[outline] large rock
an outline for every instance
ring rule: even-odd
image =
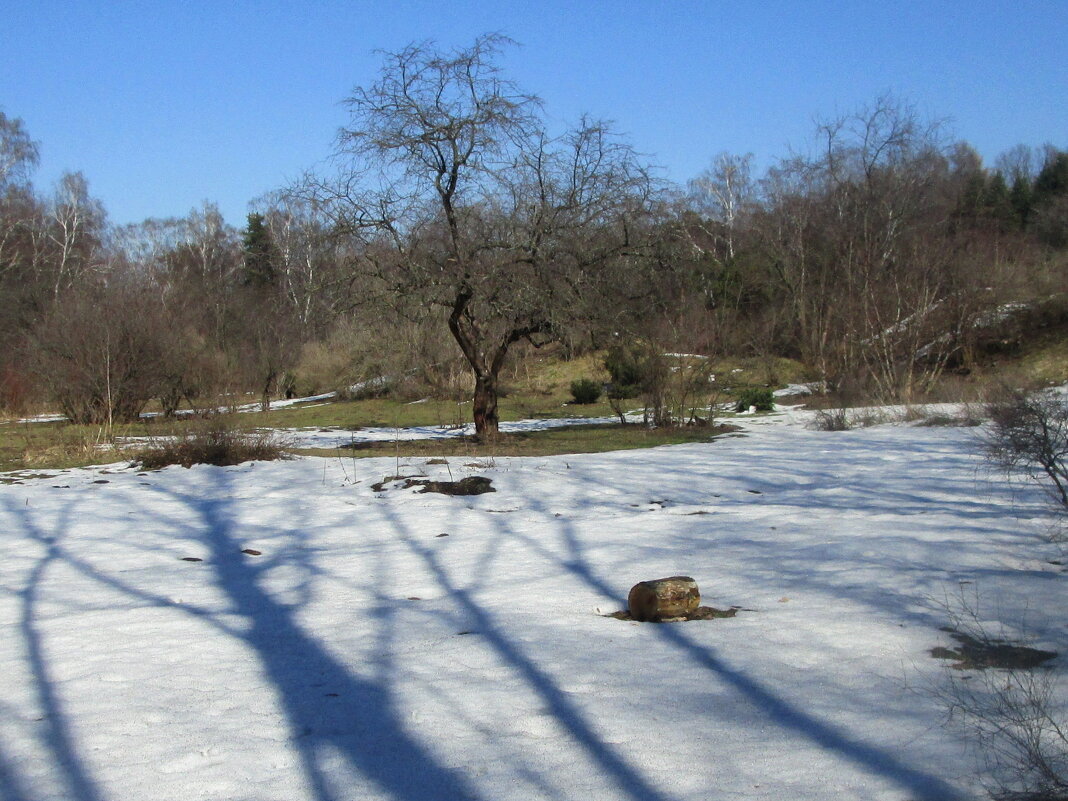
[[[694,579],[687,576],[675,576],[667,578],[640,582],[632,587],[628,596],[628,606],[632,619],[649,622],[677,618],[684,618],[697,610],[700,604],[700,595],[698,587]]]

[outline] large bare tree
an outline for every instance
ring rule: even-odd
[[[509,39],[487,34],[469,48],[445,53],[430,44],[414,45],[387,56],[377,83],[356,90],[347,102],[352,123],[340,133],[341,176],[325,191],[340,228],[361,239],[363,261],[392,298],[441,308],[474,377],[473,416],[478,437],[494,436],[498,428],[498,377],[511,347],[524,339],[538,345],[557,335],[565,318],[587,314],[607,304],[592,301],[605,287],[626,282],[616,274],[639,254],[637,235],[648,209],[653,182],[634,151],[602,123],[585,119],[574,129],[557,138],[547,134],[538,101],[501,76],[496,60]]]

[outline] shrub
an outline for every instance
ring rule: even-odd
[[[736,406],[736,412],[744,412],[753,406],[758,411],[771,411],[774,407],[773,391],[769,388],[763,387],[750,387],[745,389],[740,394]]]
[[[982,420],[967,409],[958,414],[931,413],[917,419],[916,423],[917,427],[977,427],[982,425]]]
[[[236,465],[248,461],[267,461],[289,458],[284,449],[285,445],[273,431],[242,431],[221,418],[213,418],[197,424],[173,439],[158,442],[137,455],[136,460],[143,469],[158,469],[172,465],[179,465],[188,468],[195,464],[210,464],[220,466]]]
[[[602,386],[597,382],[588,378],[581,378],[571,382],[570,389],[575,404],[589,404],[596,403],[600,397],[602,392]]]
[[[639,396],[644,406],[644,422],[658,427],[700,423],[699,413],[711,415],[710,409],[713,379],[710,360],[704,356],[665,351],[665,347],[655,341],[637,341],[627,345],[617,344],[610,349],[604,364],[612,378],[607,395],[614,411],[625,422],[621,400]]]
[[[1030,478],[1043,486],[1060,509],[1068,514],[1068,396],[1055,392],[1047,391],[1030,394],[1022,391],[1013,391],[987,406],[993,424],[985,443],[986,455],[990,461],[1006,470],[1021,470]]]
[[[811,424],[812,428],[822,431],[843,431],[852,429],[852,423],[845,408],[818,410]]]
[[[963,613],[948,630],[958,632],[955,638],[981,653],[1006,656],[1010,659],[1003,664],[993,661],[947,671],[946,684],[935,690],[936,697],[945,706],[949,721],[956,724],[978,747],[978,752],[985,765],[984,783],[993,798],[1023,801],[1061,801],[1068,798],[1068,713],[1063,700],[1063,686],[1058,672],[1039,665],[1052,654],[1014,645],[999,633],[992,632],[978,619],[976,598],[973,604],[964,606]],[[1027,661],[1026,656],[1038,656],[1040,661]],[[1017,662],[1010,657],[1018,655],[1025,658]]]
[[[609,372],[611,379],[609,390],[609,398],[617,400],[635,398],[640,394],[644,376],[642,354],[637,346],[625,346],[617,344],[609,349],[604,361],[605,369]]]
[[[848,409],[844,408],[836,408],[818,411],[811,424],[812,429],[826,431],[843,431],[855,428],[865,428],[893,422],[894,418],[885,411],[877,408]]]
[[[30,366],[44,387],[72,422],[96,424],[136,420],[148,401],[159,394],[162,366],[166,360],[161,345],[166,336],[159,323],[160,304],[146,292],[119,286],[109,290],[91,289],[62,297],[30,334]]]

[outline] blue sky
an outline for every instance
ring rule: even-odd
[[[1068,147],[1068,0],[853,1],[605,0],[374,2],[327,0],[300,2],[69,2],[8,0],[0,17],[0,111],[23,119],[43,153],[35,184],[46,191],[64,170],[82,170],[116,223],[184,214],[204,200],[217,202],[230,223],[243,226],[249,200],[292,179],[330,154],[335,131],[347,120],[341,101],[354,86],[373,82],[382,59],[373,50],[392,50],[429,38],[446,47],[469,45],[481,32],[499,31],[522,43],[504,58],[505,69],[525,90],[542,96],[551,119],[562,126],[584,112],[611,120],[674,181],[691,179],[718,151],[754,152],[759,166],[810,143],[814,120],[847,113],[889,91],[914,104],[923,115],[947,119],[954,137],[970,141],[988,161],[1016,143]]]

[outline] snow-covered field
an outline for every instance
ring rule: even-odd
[[[978,594],[982,619],[1013,629],[1025,620],[1036,645],[1057,650],[1065,640],[1065,576],[1045,533],[1044,503],[1035,492],[1015,492],[981,468],[972,429],[890,426],[836,433],[811,431],[789,416],[749,420],[748,434],[708,443],[599,455],[400,465],[402,473],[445,479],[477,474],[492,478],[496,493],[459,498],[370,485],[398,471],[395,459],[317,459],[142,473],[120,466],[64,471],[0,487],[0,800],[241,799],[249,801],[623,799],[638,801],[865,799],[932,801],[970,796],[976,789],[973,759],[930,693],[948,671],[927,649],[948,644],[946,597]],[[655,625],[619,621],[601,615],[620,609],[633,582],[681,573],[695,576],[707,605],[744,608],[732,619]]]

